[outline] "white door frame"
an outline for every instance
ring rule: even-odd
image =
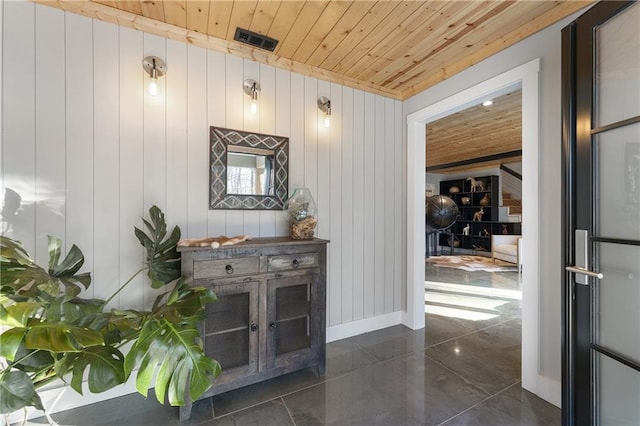
[[[407,309],[402,318],[403,324],[413,329],[425,327],[424,312],[425,207],[424,203],[425,161],[426,151],[425,142],[426,124],[479,103],[487,97],[502,93],[521,85],[522,89],[522,149],[523,153],[522,168],[522,206],[526,216],[522,225],[524,261],[522,283],[522,386],[537,394],[545,394],[549,389],[540,389],[542,376],[538,375],[539,355],[539,211],[539,83],[540,58],[531,61],[412,113],[407,118]]]

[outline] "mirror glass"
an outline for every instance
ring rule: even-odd
[[[282,210],[288,197],[288,138],[240,131],[216,127],[211,127],[210,138],[210,209],[255,209]]]
[[[257,149],[246,152],[243,150],[237,150],[237,147],[228,147],[227,156],[227,193],[237,195],[274,195],[274,151],[270,150],[259,150]]]

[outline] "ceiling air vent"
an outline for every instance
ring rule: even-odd
[[[278,40],[269,37],[244,29],[238,27],[235,33],[234,40],[259,48],[271,51],[274,51],[275,47],[277,46]]]

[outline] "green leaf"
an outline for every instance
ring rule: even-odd
[[[4,262],[6,258],[7,259],[12,259],[17,261],[22,264],[28,265],[35,263],[31,257],[26,251],[20,242],[12,239],[5,236],[0,235],[0,261]]]
[[[0,325],[15,327],[19,327],[26,326],[29,319],[33,317],[42,309],[43,305],[42,303],[34,302],[19,302],[5,307],[0,307]]]
[[[61,248],[62,244],[61,239],[50,235],[48,235],[48,242],[49,264],[49,271],[53,270],[58,264],[61,253]]]
[[[27,349],[24,344],[24,340],[22,340],[15,355],[15,362],[11,364],[12,367],[26,372],[45,372],[45,374],[52,369],[55,361],[50,352],[41,350],[35,350]],[[35,379],[33,384],[36,384]]]
[[[91,328],[98,331],[101,327],[92,327],[90,325],[96,315],[100,313],[104,300],[98,299],[89,299],[75,298],[63,304],[63,310],[65,321],[80,326]]]
[[[8,371],[0,374],[0,414],[8,414],[28,406],[32,406],[40,410],[44,410],[42,403],[29,376],[25,373],[21,371]]]
[[[221,371],[219,363],[205,355],[200,345],[200,337],[195,320],[188,324],[175,324],[162,317],[150,319],[143,327],[139,337],[125,358],[125,371],[128,376],[139,363],[140,368],[136,382],[136,389],[143,395],[147,394],[149,383],[150,371],[158,370],[155,387],[157,400],[162,404],[167,396],[171,405],[184,405],[186,384],[189,383],[189,395],[195,400],[211,387],[211,376],[217,377]]]
[[[74,275],[82,266],[84,262],[84,257],[80,249],[74,244],[69,251],[67,255],[61,264],[55,266],[49,270],[50,275],[57,277],[69,277]]]
[[[95,346],[86,349],[82,352],[65,354],[62,358],[56,365],[56,372],[60,378],[70,372],[72,373],[71,387],[77,392],[82,394],[82,387],[84,372],[89,367],[88,380],[88,385],[90,392],[95,393],[103,392],[125,382],[124,363],[124,356],[120,351],[115,348],[108,346]]]
[[[103,345],[104,341],[102,335],[98,332],[94,330],[65,323],[41,323],[30,327],[25,337],[25,346],[30,349],[42,349],[56,353],[73,352],[79,352],[88,347],[94,346]]]
[[[148,233],[136,227],[134,229],[135,234],[141,245],[145,248],[147,264],[149,268],[148,273],[153,288],[159,288],[180,277],[181,273],[180,254],[176,249],[176,245],[180,238],[180,228],[174,227],[169,237],[165,240],[167,228],[164,215],[160,209],[154,205],[149,210],[150,221],[143,218],[142,220]]]
[[[5,331],[0,335],[0,356],[4,357],[10,361],[15,361],[15,356],[23,340],[27,330],[25,328],[15,327],[17,328],[12,328]]]

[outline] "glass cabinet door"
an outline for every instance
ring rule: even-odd
[[[268,367],[276,367],[307,359],[314,355],[317,345],[316,325],[312,319],[315,305],[318,274],[300,276],[268,280],[268,304],[267,359]]]
[[[205,353],[219,362],[222,368],[222,375],[216,382],[224,382],[238,375],[245,375],[257,372],[258,368],[258,298],[259,280],[239,284],[213,285],[212,288],[218,297],[218,301],[207,305],[205,322],[203,321],[205,346]]]

